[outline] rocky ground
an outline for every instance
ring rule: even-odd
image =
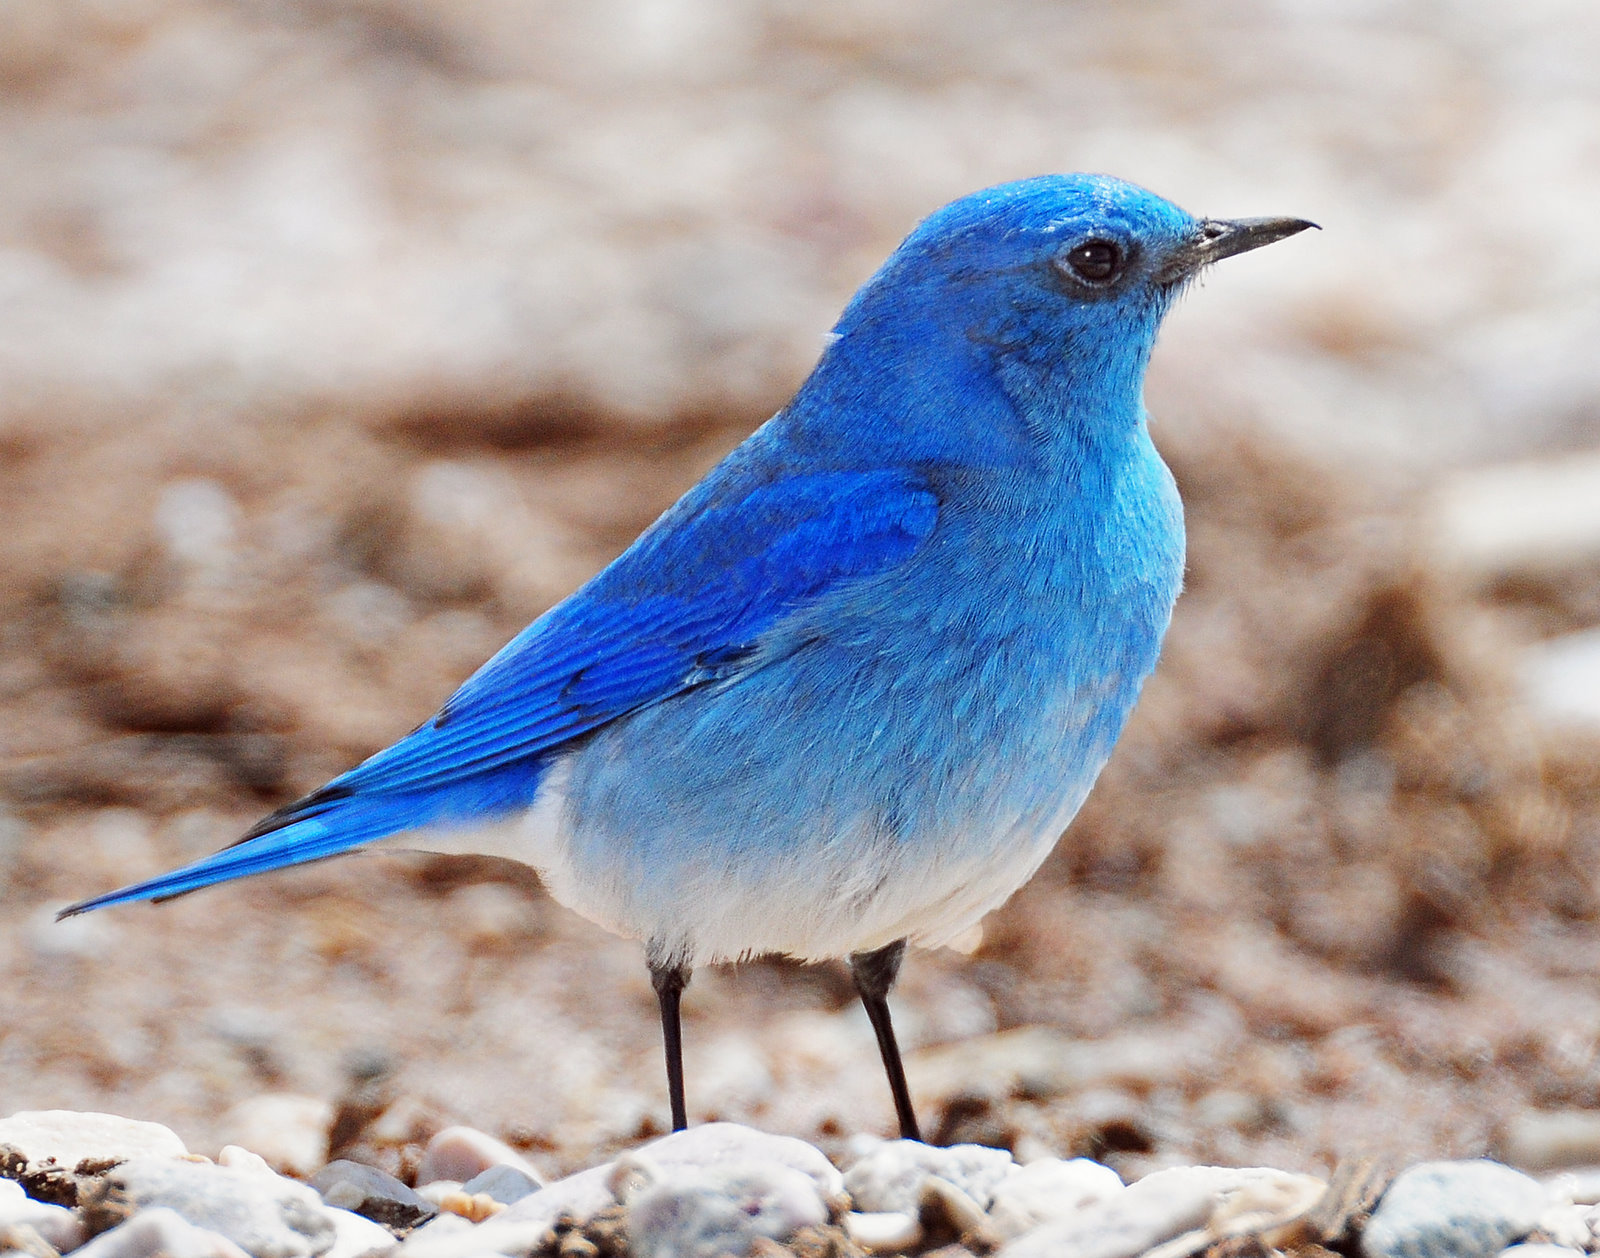
[[[216,1161],[190,1154],[170,1129],[103,1115],[56,1111],[18,1114],[0,1126],[0,1247],[31,1256],[251,1258],[476,1258],[480,1255],[577,1258],[861,1258],[868,1254],[936,1254],[941,1258],[1178,1258],[1283,1252],[1310,1258],[1357,1252],[1369,1258],[1576,1258],[1598,1244],[1600,1177],[1567,1175],[1545,1183],[1489,1160],[1420,1164],[1385,1184],[1369,1164],[1346,1164],[1331,1179],[1260,1168],[1171,1167],[1125,1185],[1115,1171],[1088,1158],[1037,1157],[1020,1166],[1007,1151],[970,1143],[943,1147],[858,1136],[839,1169],[813,1145],[734,1124],[713,1123],[664,1137],[569,1177],[546,1183],[526,1157],[470,1127],[449,1127],[430,1139],[415,1168],[416,1189],[364,1163],[336,1159],[301,1183],[281,1175],[250,1149],[227,1145]]]
[[[895,1000],[931,1141],[1004,1150],[1021,1166],[1085,1156],[1129,1182],[1190,1165],[1268,1166],[1337,1186],[1331,1220],[1268,1241],[1350,1249],[1371,1189],[1408,1164],[1488,1155],[1540,1177],[1600,1163],[1600,803],[1594,630],[1600,623],[1596,336],[1597,21],[1591,6],[1225,4],[732,4],[37,2],[9,9],[0,83],[0,1111],[102,1111],[161,1123],[209,1158],[237,1145],[304,1179],[342,1159],[426,1188],[430,1143],[461,1123],[494,1135],[553,1178],[631,1155],[666,1129],[654,1002],[637,949],[565,914],[517,866],[398,853],[343,860],[143,909],[53,923],[59,905],[201,853],[410,728],[513,631],[587,576],[788,394],[841,302],[923,211],[983,183],[1045,169],[1109,168],[1210,213],[1306,213],[1327,230],[1231,264],[1176,311],[1155,358],[1149,400],[1190,512],[1191,569],[1164,660],[1100,787],[1042,874],[989,922],[974,954],[913,954]],[[802,1139],[847,1171],[893,1122],[871,1035],[840,968],[770,960],[697,974],[686,1001],[690,1113]],[[1156,1247],[1211,1225],[1217,1186]],[[1588,1188],[1545,1184],[1539,1208],[1585,1201]],[[819,1168],[826,1223],[845,1218]]]

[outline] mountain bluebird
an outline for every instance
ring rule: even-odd
[[[903,1136],[919,1137],[886,1002],[908,942],[936,947],[965,933],[1031,876],[1085,798],[1155,662],[1182,576],[1185,534],[1176,486],[1149,438],[1141,387],[1160,321],[1203,266],[1313,227],[1301,219],[1200,220],[1144,190],[1104,176],[1032,177],[968,195],[926,218],[850,301],[800,392],[597,576],[520,633],[411,734],[256,825],[232,846],[178,870],[71,906],[62,916],[129,901],[166,898],[231,879],[335,855],[417,827],[457,828],[516,819],[517,850],[561,903],[617,932],[643,940],[662,1016],[673,1128],[686,1126],[678,1004],[694,965],[775,953],[805,960],[846,957],[878,1038]]]

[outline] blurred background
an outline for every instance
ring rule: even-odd
[[[234,1140],[309,1171],[332,1149],[406,1172],[431,1130],[461,1120],[508,1137],[554,1171],[583,1165],[666,1124],[654,1001],[638,950],[570,916],[516,866],[397,853],[359,857],[55,926],[57,906],[198,855],[409,729],[514,631],[593,572],[797,386],[842,303],[922,214],[981,185],[1049,170],[1106,170],[1212,216],[1307,215],[1326,229],[1220,267],[1172,316],[1154,361],[1148,399],[1190,511],[1191,570],[1162,665],[1096,794],[1042,874],[989,922],[976,954],[914,953],[896,998],[916,1095],[936,1138],[1103,1156],[1128,1174],[1193,1159],[1325,1170],[1343,1157],[1491,1153],[1534,1167],[1600,1160],[1600,352],[1600,11],[1587,0],[1082,0],[470,0],[4,0],[0,46],[0,1109],[95,1108],[168,1123],[202,1152]],[[698,973],[685,1005],[691,1116],[735,1118],[833,1144],[893,1121],[872,1038],[841,968],[770,961]]]

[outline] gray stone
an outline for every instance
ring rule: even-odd
[[[174,1159],[142,1157],[132,1159],[111,1171],[99,1187],[96,1201],[88,1204],[91,1210],[114,1211],[129,1206],[141,1210],[159,1206],[171,1208],[191,1223],[222,1234],[256,1258],[310,1258],[332,1248],[337,1231],[316,1191],[304,1185],[276,1176],[269,1178],[251,1170]]]
[[[1008,1152],[971,1144],[939,1148],[908,1140],[883,1141],[851,1165],[842,1180],[857,1209],[866,1212],[918,1212],[925,1181],[933,1176],[961,1190],[982,1209],[987,1209],[1000,1182],[1019,1170]]]
[[[614,1164],[606,1163],[558,1180],[512,1204],[503,1212],[481,1226],[485,1228],[507,1228],[530,1227],[537,1233],[551,1226],[563,1213],[584,1221],[616,1202],[610,1183]]]
[[[409,1228],[436,1213],[435,1207],[397,1178],[379,1169],[348,1160],[337,1160],[320,1169],[308,1182],[328,1206],[352,1212],[383,1225],[399,1228]]]
[[[491,1167],[463,1184],[461,1190],[469,1194],[486,1194],[495,1201],[508,1205],[512,1204],[538,1190],[541,1186],[539,1182],[514,1165],[501,1164]]]
[[[35,1201],[28,1197],[19,1183],[8,1179],[0,1179],[0,1235],[15,1226],[30,1227],[43,1240],[59,1252],[66,1252],[77,1248],[85,1241],[86,1229],[73,1211],[61,1206]]]
[[[184,1157],[188,1152],[184,1144],[171,1130],[158,1124],[92,1112],[54,1110],[46,1111],[22,1111],[0,1121],[0,1145],[8,1145],[18,1150],[33,1168],[50,1162],[69,1171],[85,1159],[121,1161],[140,1156]]]
[[[1493,1161],[1474,1161],[1422,1163],[1403,1172],[1384,1194],[1362,1234],[1361,1245],[1365,1258],[1492,1258],[1512,1242],[1527,1236],[1536,1226],[1549,1198],[1546,1189],[1532,1178]]]
[[[154,1207],[144,1210],[75,1251],[76,1258],[247,1258],[245,1251],[224,1236],[197,1226],[170,1208]]]

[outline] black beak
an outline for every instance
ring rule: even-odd
[[[1178,247],[1162,265],[1157,275],[1158,282],[1173,283],[1190,278],[1204,267],[1222,259],[1253,250],[1319,226],[1307,220],[1295,218],[1252,218],[1233,220],[1202,220],[1193,234]]]

